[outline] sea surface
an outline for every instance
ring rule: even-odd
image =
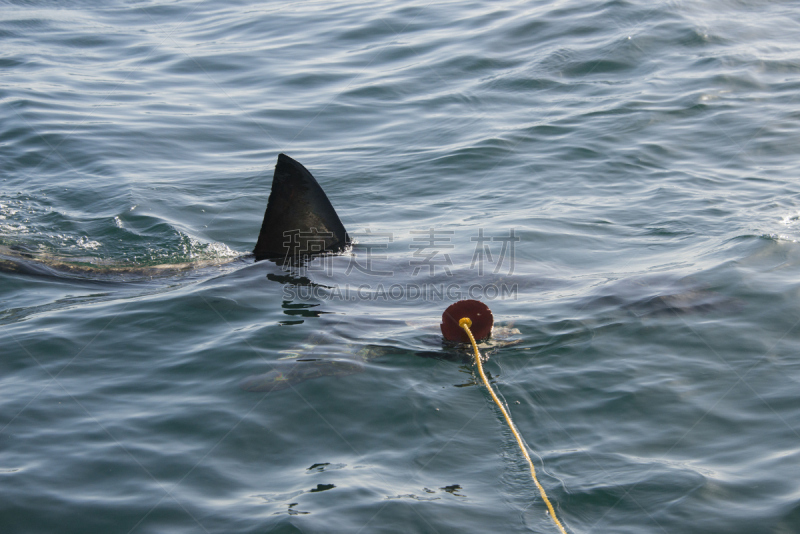
[[[0,419],[0,533],[557,533],[503,417],[478,381],[466,350],[443,343],[438,324],[445,307],[460,299],[477,298],[491,306],[498,332],[485,366],[531,451],[539,477],[569,533],[800,533],[800,12],[792,2],[708,1],[403,2],[144,0],[140,1],[0,0]],[[323,187],[355,242],[345,253],[290,267],[252,258],[279,152],[301,161]]]

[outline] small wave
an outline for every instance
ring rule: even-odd
[[[243,254],[232,249],[225,244],[218,242],[205,244],[205,253],[211,257],[220,259],[235,258],[243,255]]]
[[[20,192],[10,196],[0,194],[0,246],[11,251],[24,251],[27,259],[53,265],[66,265],[80,264],[88,268],[117,269],[158,268],[174,265],[203,265],[227,262],[243,255],[221,242],[205,242],[191,236],[165,221],[146,214],[131,214],[138,206],[130,204],[115,216],[79,217],[53,209],[45,197]]]
[[[73,247],[85,250],[96,250],[103,246],[99,241],[90,240],[87,236],[83,236],[78,239]]]
[[[779,217],[778,224],[781,228],[769,228],[763,231],[758,234],[761,238],[794,243],[800,242],[800,211],[796,211]],[[776,226],[773,223],[767,226]]]
[[[766,239],[770,239],[776,241],[783,241],[797,243],[799,240],[790,236],[781,234],[772,233],[770,234],[763,234],[759,237]]]

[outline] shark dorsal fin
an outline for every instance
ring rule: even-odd
[[[343,225],[325,193],[312,175],[303,165],[284,154],[279,154],[273,177],[272,187],[260,233],[254,252],[257,261],[264,259],[292,261],[312,256],[320,253],[341,251],[349,244],[350,239]]]

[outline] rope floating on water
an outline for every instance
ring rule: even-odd
[[[474,350],[475,362],[480,376],[495,403],[501,411],[506,421],[516,440],[518,445],[529,465],[532,478],[539,490],[553,520],[562,534],[567,534],[567,532],[557,517],[553,506],[547,496],[544,488],[537,479],[535,468],[533,463],[519,433],[516,428],[509,414],[495,393],[488,380],[483,370],[482,363],[482,359],[474,337],[470,329],[472,325],[472,321],[468,316],[460,319],[458,324],[467,334]]]

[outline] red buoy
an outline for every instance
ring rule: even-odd
[[[488,338],[490,336],[493,324],[493,316],[491,311],[488,306],[481,302],[476,300],[461,300],[449,306],[444,312],[442,317],[441,330],[444,337],[451,342],[470,343],[469,338],[464,330],[459,325],[459,320],[467,316],[472,322],[470,329],[476,341]]]

